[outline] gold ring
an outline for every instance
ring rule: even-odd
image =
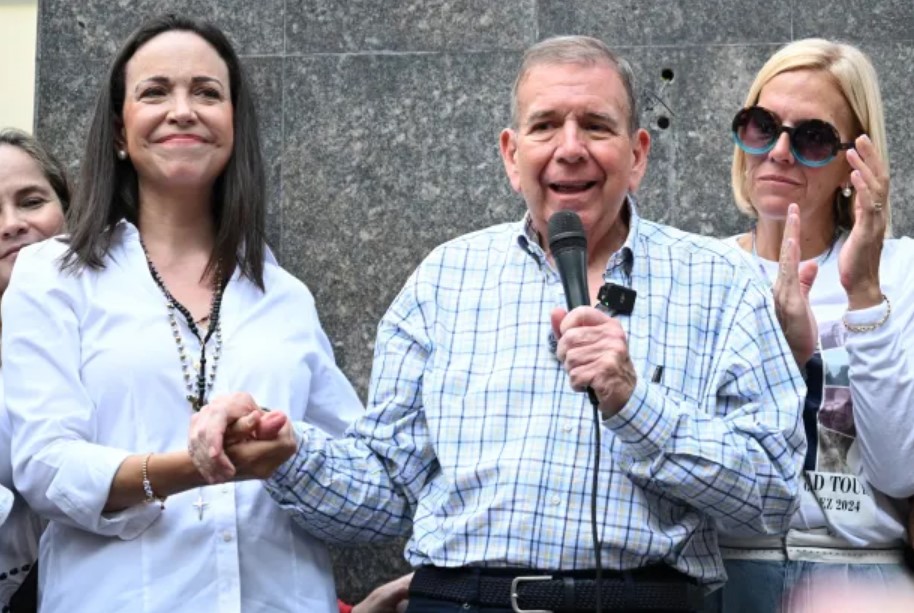
[[[874,201],[873,206],[876,212],[881,212],[884,206],[882,202],[875,202]]]

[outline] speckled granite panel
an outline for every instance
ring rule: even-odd
[[[539,38],[562,34],[586,34],[598,37],[615,46],[635,45],[639,46],[672,45],[761,43],[790,39],[791,0],[774,0],[763,2],[756,0],[702,0],[698,1],[640,0],[539,0],[538,5]]]
[[[274,250],[278,250],[281,243],[281,219],[280,208],[282,187],[283,111],[282,102],[283,88],[282,81],[284,60],[280,57],[244,57],[242,61],[252,87],[257,107],[263,154],[266,166],[267,194],[267,221],[266,226],[268,242]]]
[[[403,553],[405,544],[405,540],[380,545],[352,548],[329,547],[333,565],[334,575],[338,596],[346,602],[351,603],[361,602],[375,587],[406,574],[412,570],[406,562]]]
[[[914,2],[908,0],[793,0],[794,27],[793,35],[796,39],[814,36],[857,42],[878,42],[914,41]]]
[[[523,49],[534,41],[535,0],[514,0],[494,2],[487,0],[355,0],[345,2],[321,0],[304,0],[287,3],[286,37],[288,53],[385,51],[390,52],[415,51],[475,51]]]
[[[59,59],[70,55],[109,60],[129,34],[150,17],[170,12],[210,21],[225,31],[240,55],[279,54],[283,52],[283,36],[284,0],[258,0],[254,2],[243,0],[43,0],[39,4],[39,44],[41,58],[47,57]]]
[[[434,246],[457,235],[502,221],[521,218],[523,202],[508,189],[497,147],[499,131],[508,121],[509,91],[518,56],[512,53],[481,54],[327,55],[286,59],[283,231],[283,263],[313,289],[324,325],[336,348],[338,360],[363,393],[369,376],[376,324],[410,272]]]
[[[84,150],[87,134],[99,88],[108,68],[108,62],[90,59],[78,54],[49,58],[39,63],[36,79],[36,93],[35,135],[50,147],[66,166],[74,181],[78,176],[79,160]]]

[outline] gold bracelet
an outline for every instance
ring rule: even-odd
[[[141,468],[142,476],[142,484],[145,495],[145,503],[151,503],[158,502],[161,509],[165,509],[165,498],[156,496],[152,488],[151,483],[148,477],[148,462],[153,453],[149,453],[143,459]]]
[[[846,329],[850,332],[861,333],[874,331],[886,323],[891,313],[891,302],[885,294],[882,294],[882,297],[887,306],[884,316],[878,321],[872,324],[860,325],[849,324],[846,318],[846,314],[842,317],[842,321]]]

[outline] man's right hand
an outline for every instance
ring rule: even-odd
[[[208,483],[223,483],[231,480],[237,476],[236,467],[225,450],[226,445],[251,444],[244,441],[265,441],[278,438],[288,420],[283,413],[264,412],[256,403],[251,395],[246,393],[235,393],[217,397],[192,417],[189,435],[188,451],[196,468]],[[267,452],[265,448],[256,447],[249,450],[253,454]],[[247,460],[253,460],[245,451],[243,457]],[[295,437],[291,429],[286,435]]]

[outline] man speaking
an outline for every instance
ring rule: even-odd
[[[631,68],[599,41],[585,37],[560,37],[538,43],[526,52],[513,89],[513,125],[500,135],[500,147],[510,184],[525,200],[528,212],[520,222],[496,226],[452,240],[433,251],[412,275],[379,324],[367,413],[336,441],[305,425],[297,429],[298,451],[265,482],[273,497],[317,537],[342,543],[364,543],[412,533],[405,555],[417,571],[410,590],[410,612],[467,609],[593,611],[600,599],[607,610],[692,611],[700,606],[695,594],[724,581],[715,528],[748,535],[783,532],[795,507],[798,467],[805,442],[798,415],[805,389],[770,303],[770,295],[722,244],[641,219],[632,196],[645,173],[651,138],[638,124]],[[215,481],[231,478],[233,468],[221,450],[222,432],[243,415],[259,415],[256,399],[237,394],[219,399],[194,418],[190,444],[200,471]],[[570,311],[549,243],[549,218],[567,210],[580,218],[588,305]],[[599,411],[595,427],[590,399]]]

